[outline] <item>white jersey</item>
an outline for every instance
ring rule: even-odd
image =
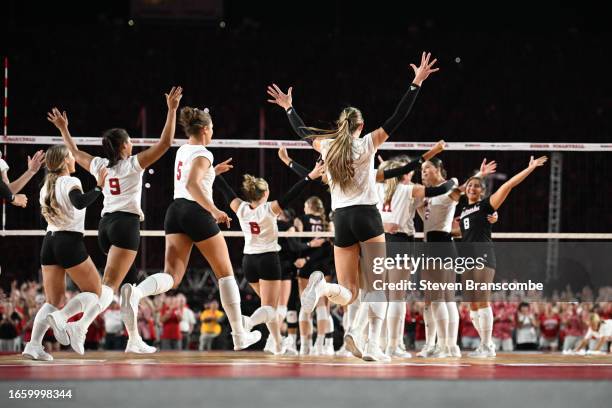
[[[212,189],[215,177],[215,171],[213,165],[213,155],[205,146],[199,145],[183,144],[178,150],[176,154],[174,171],[175,169],[174,180],[174,199],[183,198],[188,200],[195,201],[189,192],[186,187],[187,183],[194,159],[198,157],[204,157],[210,161],[210,166],[206,172],[202,181],[203,188],[206,195],[211,201],[213,200]]]
[[[455,209],[458,203],[450,197],[451,192],[448,192],[447,194],[429,198],[420,199],[417,209],[423,221],[424,234],[426,234],[431,231],[440,231],[450,233],[452,228],[452,222],[454,217]]]
[[[382,218],[382,223],[390,223],[400,225],[399,232],[409,235],[414,235],[414,223],[413,219],[415,215],[414,199],[412,198],[412,194],[414,185],[410,184],[398,184],[395,192],[391,199],[390,203],[384,203],[385,195],[385,183],[376,183],[377,191],[379,199],[377,206]]]
[[[3,173],[8,171],[10,167],[8,166],[7,162],[0,158],[0,173]]]
[[[86,209],[76,209],[70,201],[69,194],[73,189],[77,188],[82,191],[82,186],[79,178],[68,176],[60,176],[57,180],[55,186],[55,193],[62,221],[57,224],[48,223],[47,231],[71,231],[83,233],[85,219]],[[42,207],[45,200],[47,188],[46,182],[40,192],[40,197],[39,201]]]
[[[260,254],[270,252],[278,252],[281,248],[278,242],[278,234],[277,215],[273,213],[270,201],[253,209],[248,202],[243,201],[240,205],[236,213],[238,217],[245,241],[244,254]]]
[[[607,320],[603,320],[600,324],[599,331],[594,331],[590,326],[584,338],[587,339],[598,339],[602,337],[608,337],[612,336],[612,318]]]
[[[362,138],[353,139],[353,166],[355,170],[354,186],[346,191],[343,191],[339,186],[335,185],[328,170],[327,175],[329,181],[331,193],[331,202],[332,210],[357,205],[376,205],[378,201],[378,197],[376,189],[376,175],[377,171],[374,166],[375,154],[377,150],[374,146],[371,132]],[[323,140],[321,143],[321,153],[324,161],[332,140]]]
[[[142,175],[144,171],[140,164],[136,155],[119,161],[112,168],[108,168],[108,175],[103,190],[104,200],[101,215],[120,211],[135,214],[139,216],[141,221],[145,220],[141,207],[142,183]],[[94,157],[91,162],[89,172],[96,178],[101,170],[108,166],[109,160],[98,157]]]

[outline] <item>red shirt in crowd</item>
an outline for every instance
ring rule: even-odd
[[[582,337],[586,331],[583,323],[579,315],[575,313],[571,313],[573,314],[566,320],[564,327],[564,335],[569,336]]]
[[[560,319],[559,315],[555,314],[547,316],[543,312],[539,318],[541,335],[547,339],[555,339],[559,336],[560,328]]]
[[[470,317],[470,312],[468,309],[464,309],[461,311],[460,322],[460,331],[461,337],[479,337],[477,330],[476,330]]]
[[[161,309],[161,316],[169,315],[169,318],[163,323],[161,339],[178,340],[182,340],[182,335],[180,331],[179,325],[181,320],[180,310],[177,308],[170,308],[164,304]]]

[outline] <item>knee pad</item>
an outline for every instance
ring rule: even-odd
[[[294,324],[298,322],[298,315],[296,311],[288,311],[286,317],[287,322],[290,326],[290,324]]]
[[[308,313],[303,309],[301,309],[299,313],[299,321],[302,322],[310,322],[311,318],[310,314]]]

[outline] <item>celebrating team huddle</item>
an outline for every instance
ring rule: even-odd
[[[126,353],[154,353],[157,349],[145,343],[138,332],[137,317],[140,300],[178,287],[182,281],[194,246],[201,252],[217,278],[221,304],[231,327],[234,351],[245,349],[261,340],[262,333],[252,328],[264,323],[270,333],[264,350],[276,355],[334,355],[333,341],[334,321],[329,313],[331,303],[344,307],[344,345],[335,355],[378,361],[411,357],[402,344],[407,302],[395,299],[372,299],[364,293],[365,272],[360,265],[364,245],[377,244],[386,258],[410,252],[415,240],[415,214],[423,220],[424,240],[434,250],[442,243],[446,257],[459,255],[452,238],[461,236],[462,242],[475,243],[487,257],[483,268],[470,268],[461,274],[461,279],[485,284],[493,282],[497,262],[491,236],[497,213],[511,191],[548,159],[531,157],[526,168],[492,192],[487,191],[485,177],[496,171],[497,163],[483,160],[479,172],[462,183],[447,176],[443,162],[437,157],[446,147],[442,140],[414,160],[402,154],[376,164],[378,148],[393,135],[410,114],[425,79],[438,70],[429,53],[423,53],[419,65],[411,64],[414,76],[391,115],[381,126],[361,137],[366,123],[359,108],[344,107],[333,130],[306,126],[293,106],[292,87],[285,94],[276,84],[268,87],[269,102],[284,108],[293,131],[321,155],[308,169],[291,158],[283,147],[279,152],[280,160],[296,174],[295,185],[272,201],[267,181],[249,174],[243,175],[241,198],[221,174],[232,170],[231,158],[216,165],[208,147],[213,137],[213,122],[209,111],[191,107],[179,107],[184,90],[175,86],[165,95],[168,109],[166,120],[160,139],[147,149],[133,156],[131,139],[124,129],[110,129],[103,134],[104,157],[95,157],[78,148],[68,129],[68,115],[54,107],[47,118],[61,133],[64,144],[50,147],[43,157],[47,173],[40,194],[41,212],[48,225],[40,253],[46,302],[35,316],[31,339],[22,353],[26,358],[49,361],[54,358],[42,347],[43,336],[50,327],[58,341],[84,355],[85,334],[93,319],[109,307],[116,293],[120,295],[121,315],[129,336]],[[177,119],[188,139],[176,152],[174,167],[174,193],[165,215],[165,258],[163,271],[149,276],[137,285],[122,283],[128,275],[135,276],[134,264],[140,244],[140,224],[146,215],[141,208],[142,176],[173,144]],[[426,342],[418,357],[462,357],[458,344],[459,318],[455,292],[450,284],[443,290],[425,290],[424,318]],[[245,238],[241,271],[262,304],[249,317],[242,314],[240,292],[224,237],[218,224],[229,227],[233,217],[220,209],[213,199],[213,189],[220,191],[237,218]],[[495,347],[492,340],[493,315],[487,290],[470,300],[470,317],[482,341],[471,357],[495,357]],[[98,233],[99,246],[108,259],[101,279],[87,251],[83,236],[86,209],[102,195],[104,199]],[[292,220],[288,209],[310,183],[324,183],[330,189],[332,217],[328,217],[320,197],[307,199],[303,215]],[[456,283],[457,272],[450,268],[426,268],[420,271],[423,279],[443,283]],[[95,188],[84,193],[80,180],[72,175],[77,163],[98,180]],[[333,238],[279,238],[279,231],[333,232]],[[28,201],[0,181],[0,193],[16,205],[24,206]],[[65,303],[65,274],[80,288],[80,293]],[[453,223],[461,196],[468,200],[460,212],[458,225]],[[416,171],[420,171],[422,185],[411,181]],[[314,317],[317,323],[316,344],[312,343]],[[68,322],[77,313],[84,313],[78,321]],[[287,336],[283,337],[281,328],[286,320]],[[389,277],[398,271],[388,270]]]

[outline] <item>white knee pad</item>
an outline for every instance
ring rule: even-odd
[[[299,313],[299,321],[302,322],[310,322],[311,318],[310,313],[308,313],[302,308]]]
[[[297,323],[298,321],[298,315],[296,311],[288,311],[286,317],[287,324],[288,323]]]

